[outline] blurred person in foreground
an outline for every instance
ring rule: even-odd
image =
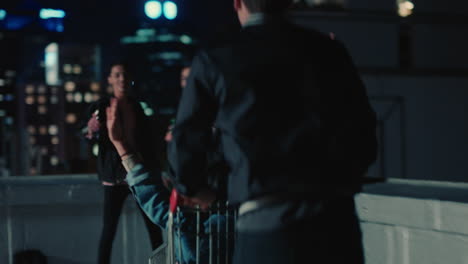
[[[230,44],[222,45],[200,51],[193,61],[190,75],[180,101],[168,153],[168,159],[174,175],[174,186],[181,195],[197,203],[209,205],[214,198],[205,173],[209,142],[213,141],[212,125],[218,129],[223,154],[230,168],[228,180],[228,201],[239,206],[234,264],[262,263],[275,264],[312,262],[317,263],[364,263],[361,231],[355,208],[354,195],[361,191],[364,175],[377,156],[376,117],[370,105],[365,88],[350,56],[341,42],[317,31],[302,29],[288,22],[286,13],[293,0],[233,0],[242,29]]]

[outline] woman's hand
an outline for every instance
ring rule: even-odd
[[[110,140],[113,144],[118,152],[120,156],[127,154],[131,151],[131,147],[126,139],[125,132],[121,116],[119,115],[118,106],[119,102],[116,98],[112,98],[110,102],[110,106],[106,108],[106,124],[107,128],[108,136]]]

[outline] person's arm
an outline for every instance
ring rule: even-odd
[[[168,159],[170,167],[174,176],[174,186],[180,194],[193,198],[199,202],[208,201],[214,198],[212,194],[208,191],[207,176],[207,147],[212,140],[212,128],[217,112],[217,106],[214,89],[217,81],[214,71],[215,67],[205,53],[200,53],[194,59],[192,65],[192,69],[181,97],[175,123],[172,132],[172,139],[168,145]]]
[[[134,165],[127,175],[126,180],[133,194],[139,205],[151,221],[160,227],[165,228],[168,220],[169,202],[169,196],[170,194],[163,184],[160,174],[156,171],[148,171],[143,164],[139,163]]]
[[[122,163],[128,174],[127,181],[130,186],[136,186],[138,190],[134,192],[141,202],[139,202],[144,211],[148,213],[150,218],[159,223],[164,223],[165,218],[164,209],[168,209],[168,201],[169,195],[164,195],[164,191],[162,181],[159,181],[160,173],[150,173],[144,165],[144,161],[139,153],[135,151],[136,149],[134,145],[135,140],[130,140],[134,135],[133,130],[127,126],[123,127],[124,122],[123,117],[119,114],[118,107],[119,102],[114,98],[110,100],[110,106],[106,108],[106,123],[109,139],[116,149],[122,160]],[[189,199],[182,195],[180,201],[180,206],[188,206],[193,207],[198,203],[202,209],[206,209],[208,205],[196,199]]]

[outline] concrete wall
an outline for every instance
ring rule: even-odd
[[[390,182],[366,186],[364,192],[356,197],[358,214],[361,220],[367,264],[468,264],[468,195],[468,184],[460,184],[422,181],[392,180]],[[18,177],[11,179],[0,179],[0,263],[12,264],[12,254],[25,249],[39,249],[46,255],[50,264],[90,264],[96,262],[98,240],[102,225],[101,220],[102,193],[94,175],[73,176],[53,177],[38,176],[33,179]],[[151,252],[145,227],[133,201],[129,199],[124,209],[114,245],[112,264],[129,264],[146,263]]]
[[[468,225],[466,221],[468,214],[467,184],[436,183],[416,181],[391,181],[391,182],[367,187],[364,193],[356,197],[358,213],[360,217],[364,240],[367,264],[468,264]]]
[[[11,181],[5,179],[0,179],[0,263],[11,264],[13,254],[18,251],[28,249],[39,249],[47,256],[50,264],[94,264],[97,260],[97,251],[102,225],[102,203],[103,199],[102,190],[94,174],[82,176],[68,175],[60,176],[14,177]],[[119,227],[114,243],[112,258],[112,263],[123,264],[146,263],[151,252],[148,235],[142,218],[132,197],[128,198],[120,218]]]

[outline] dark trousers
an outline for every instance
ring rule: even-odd
[[[315,216],[275,230],[261,231],[238,232],[236,239],[234,258],[234,264],[294,264],[298,263],[331,264],[364,264],[364,258],[361,232],[359,222],[355,212],[355,206],[353,197],[331,200],[323,203]],[[269,221],[267,218],[263,221]]]
[[[98,264],[109,264],[110,262],[112,247],[118,225],[119,217],[126,199],[131,193],[127,185],[118,186],[103,186],[104,191],[103,226],[100,240],[98,256]],[[158,226],[151,222],[144,212],[138,207],[144,219],[145,224],[149,233],[152,249],[156,249],[163,242],[161,229]]]

